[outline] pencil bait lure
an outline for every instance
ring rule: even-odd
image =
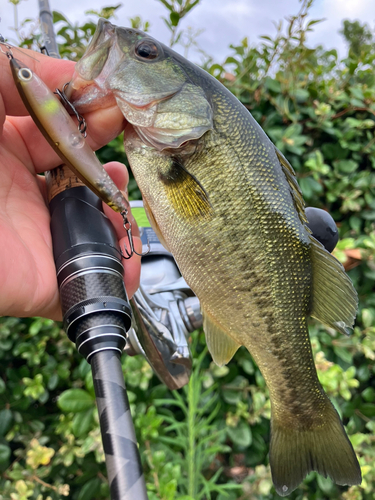
[[[128,212],[129,203],[105,170],[93,151],[88,144],[67,111],[59,100],[41,79],[29,68],[23,63],[10,55],[8,51],[12,74],[20,95],[30,115],[51,146],[67,166],[97,195],[114,210],[121,213]]]
[[[97,196],[114,210],[121,214],[129,242],[130,251],[124,246],[123,258],[129,258],[135,253],[133,240],[131,223],[128,218],[129,203],[105,170],[95,154],[85,140],[86,132],[86,125],[84,119],[75,112],[78,120],[78,127],[71,118],[69,114],[60,101],[41,79],[29,68],[25,64],[14,58],[10,47],[7,47],[6,54],[9,60],[14,80],[20,95],[30,115],[48,142],[62,160]],[[64,97],[66,102],[65,94],[61,91],[57,91],[57,95]]]

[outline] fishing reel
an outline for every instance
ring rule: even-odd
[[[138,223],[142,244],[142,256],[140,287],[130,301],[133,313],[132,328],[128,331],[125,352],[130,355],[142,354],[147,360],[160,379],[169,389],[177,389],[187,384],[191,373],[192,361],[187,339],[191,332],[202,326],[202,318],[199,301],[182,276],[171,253],[163,247],[147,219],[142,201],[131,201],[132,213]]]

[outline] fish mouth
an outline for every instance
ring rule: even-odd
[[[145,111],[155,106],[159,103],[172,97],[178,93],[179,89],[173,92],[160,92],[153,94],[134,94],[115,89],[111,90],[99,87],[94,80],[87,80],[82,78],[76,71],[66,89],[65,94],[67,98],[74,106],[78,112],[82,113],[96,110],[100,108],[110,107],[123,102],[135,110],[140,111]]]
[[[176,95],[180,89],[175,90],[177,91],[160,92],[152,94],[135,94],[127,92],[115,90],[113,92],[115,97],[118,102],[122,101],[132,108],[140,111],[142,110],[146,110],[155,106],[161,102],[169,99]]]
[[[73,105],[79,113],[84,113],[116,105],[116,99],[112,92],[108,90],[100,88],[93,80],[89,81],[82,78],[79,74],[75,72],[66,89],[65,94],[67,98]]]

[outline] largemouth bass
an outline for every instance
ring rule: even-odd
[[[96,194],[113,209],[118,212],[127,212],[129,203],[105,170],[97,157],[78,129],[76,125],[60,101],[41,79],[29,68],[22,62],[11,56],[10,65],[14,81],[27,110],[51,146],[69,168]]]
[[[147,34],[133,29],[119,28],[102,19],[86,53],[77,65],[69,91],[75,105],[83,110],[93,109],[111,94],[128,121],[124,135],[125,149],[145,204],[151,224],[174,256],[185,279],[200,300],[207,343],[214,361],[219,365],[227,364],[241,345],[247,348],[260,368],[269,389],[272,409],[270,455],[272,478],[278,493],[283,497],[293,491],[310,471],[314,470],[341,485],[352,485],[361,483],[360,467],[340,419],[318,380],[308,333],[307,320],[310,314],[329,327],[348,334],[353,324],[357,307],[357,295],[341,264],[314,239],[306,224],[303,199],[292,168],[241,103],[214,78]]]

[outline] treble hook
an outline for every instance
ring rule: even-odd
[[[148,240],[147,241],[147,246],[148,248],[146,252],[142,253],[138,253],[134,248],[134,244],[132,232],[132,226],[127,216],[129,211],[125,210],[124,211],[120,213],[123,218],[123,226],[126,230],[130,249],[130,254],[126,247],[126,245],[124,245],[124,249],[127,256],[126,256],[122,253],[123,258],[125,259],[129,259],[135,254],[141,257],[147,255],[150,251],[150,244]]]
[[[69,85],[69,81],[65,83],[62,90],[57,89],[56,88],[54,93],[58,95],[63,102],[64,103],[69,106],[75,115],[78,121],[78,129],[81,134],[85,139],[87,136],[87,125],[85,120],[83,116],[80,114],[78,112],[74,105],[70,102],[65,93],[65,88]]]

